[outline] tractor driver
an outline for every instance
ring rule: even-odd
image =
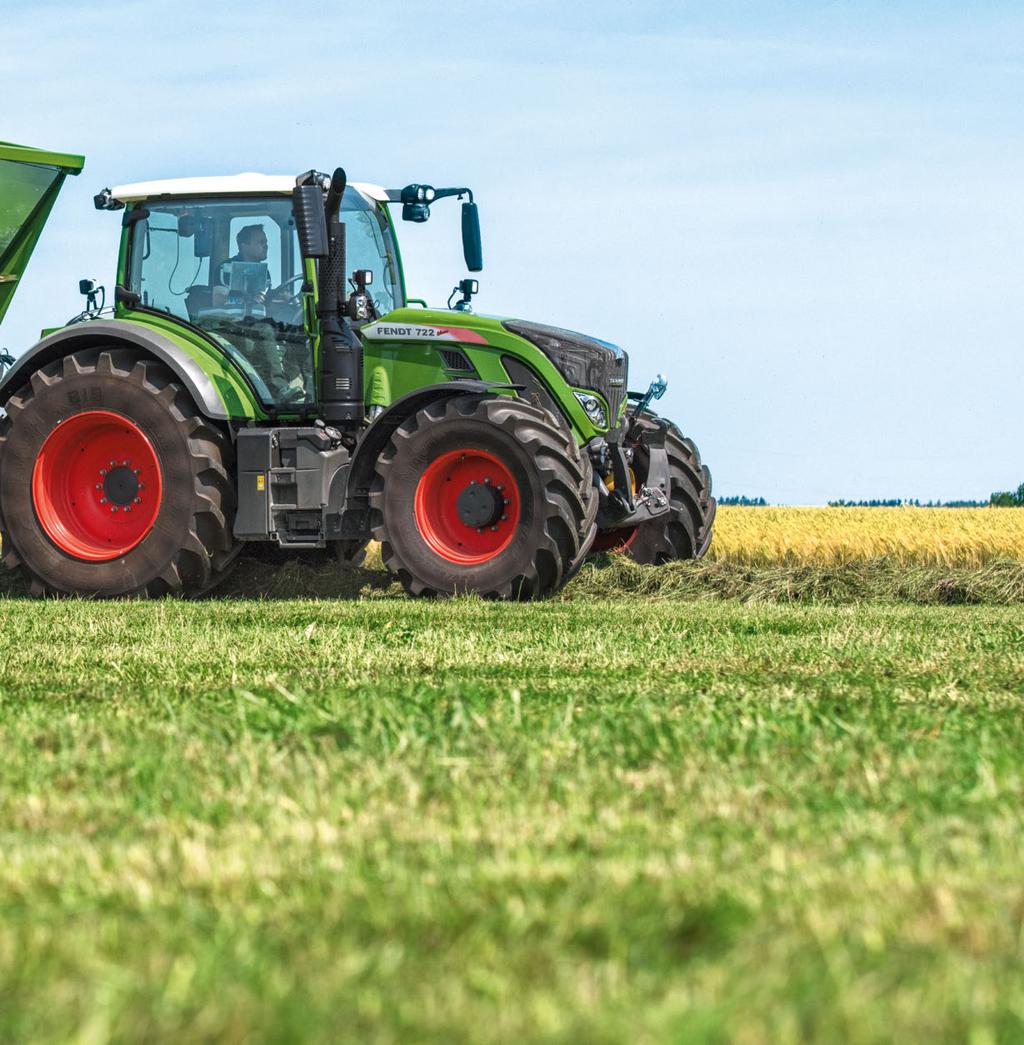
[[[237,253],[221,266],[222,282],[225,277],[224,266],[236,263],[261,263],[266,261],[268,256],[268,240],[263,225],[254,224],[246,226],[239,230],[236,237]],[[213,287],[213,301],[215,306],[222,306],[227,302],[229,292],[227,284]],[[262,303],[271,284],[268,271],[265,289],[256,296]]]
[[[266,261],[268,254],[268,240],[263,226],[258,224],[244,226],[238,233],[236,238],[238,253],[229,260],[233,262],[253,262],[257,263]]]

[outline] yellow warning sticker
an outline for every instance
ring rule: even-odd
[[[256,486],[257,492],[265,492],[266,486],[266,478],[264,474],[259,474],[256,478]]]

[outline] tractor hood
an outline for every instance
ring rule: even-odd
[[[84,157],[56,153],[0,142],[0,323],[4,317],[66,176],[79,173],[84,165]]]

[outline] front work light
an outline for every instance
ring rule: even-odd
[[[607,428],[607,416],[603,405],[600,399],[592,394],[580,392],[575,392],[576,397],[582,406],[588,417],[595,426],[599,428]]]

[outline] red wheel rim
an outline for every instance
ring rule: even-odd
[[[480,564],[498,556],[510,543],[520,520],[521,508],[519,490],[511,472],[497,457],[485,451],[467,448],[446,453],[432,462],[421,476],[415,493],[414,510],[416,522],[422,536],[432,550],[447,561],[467,565]]]
[[[94,562],[109,561],[122,556],[140,544],[153,527],[160,508],[162,493],[162,479],[158,459],[149,439],[134,423],[112,411],[89,411],[75,415],[58,425],[45,440],[33,469],[32,492],[35,511],[43,530],[58,548],[74,558]]]
[[[637,535],[638,527],[626,527],[598,533],[591,547],[591,552],[623,552],[627,550]]]

